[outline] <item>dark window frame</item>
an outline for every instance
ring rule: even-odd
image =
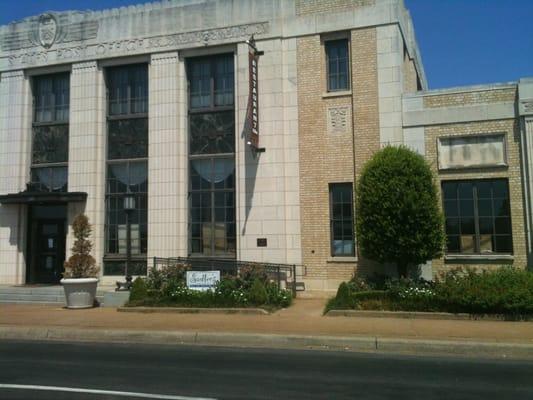
[[[235,66],[234,53],[221,53],[207,56],[196,57],[192,57],[187,60],[187,69],[188,106],[189,114],[199,114],[212,112],[233,111],[235,110],[235,76],[234,72]],[[193,74],[193,67],[195,63],[199,63],[207,61],[210,66],[209,81],[209,90],[210,102],[209,106],[203,107],[191,107],[191,78]],[[232,58],[233,74],[233,96],[231,105],[215,105],[216,93],[215,87],[216,69],[217,61],[224,58]]]
[[[188,106],[189,163],[188,184],[189,191],[188,196],[188,255],[195,257],[207,257],[236,258],[237,254],[236,208],[236,191],[235,140],[236,136],[235,131],[235,53],[222,53],[205,56],[187,58]],[[214,113],[227,113],[233,120],[233,129],[229,138],[232,143],[232,152],[223,151],[217,152],[217,148],[212,148],[196,153],[191,152],[191,144],[193,143],[191,118]],[[231,159],[233,163],[233,188],[216,188],[214,182],[210,182],[208,188],[193,189],[192,179],[193,175],[192,162],[196,160],[210,160],[212,169],[216,159]],[[211,228],[210,246],[209,255],[203,252],[202,238],[198,239],[193,233],[193,225],[202,224],[207,221],[199,220],[194,220],[193,211],[200,208],[203,214],[203,207],[193,207],[193,197],[198,194],[208,196],[210,205],[209,211]],[[209,106],[192,106],[191,81],[194,76],[193,68],[202,63],[209,65]],[[231,59],[231,78],[222,78],[231,80],[231,104],[216,105],[216,66],[218,62],[226,62]],[[228,207],[215,207],[216,196],[221,193],[231,193],[233,199],[232,212],[234,218],[230,221],[226,220]],[[224,224],[225,254],[217,254],[215,224]],[[216,221],[216,208],[224,208],[224,222]],[[200,252],[192,252],[195,246],[192,242],[200,240]],[[234,226],[231,235],[227,234],[228,224]],[[230,240],[234,243],[233,247],[228,244]],[[203,92],[201,96],[207,96]]]
[[[70,111],[70,72],[60,72],[57,73],[33,76],[32,79],[32,90],[33,112],[32,121],[34,125],[67,124],[69,123]],[[47,80],[51,80],[53,99],[53,104],[50,108],[52,109],[53,117],[49,120],[39,121],[37,117],[38,113],[37,108],[39,101],[38,99],[41,95],[38,90],[40,85]],[[66,119],[57,117],[61,109],[55,99],[61,96],[61,84],[62,79],[66,81],[67,94],[66,99],[67,99],[66,110]]]
[[[192,179],[192,170],[189,174],[189,235],[189,253],[193,256],[222,257],[235,257],[236,255],[236,199],[235,188],[236,178],[235,174],[236,170],[234,169],[220,185],[214,182],[208,182],[208,187],[194,187]],[[211,231],[214,235],[217,227],[224,226],[224,250],[223,254],[217,254],[216,238],[213,236],[209,238],[211,243],[209,254],[205,254],[202,252],[193,252],[194,247],[193,242],[199,239],[201,248],[205,247],[201,244],[202,238],[193,236],[193,225],[203,225],[208,222]],[[196,195],[209,197],[209,221],[205,221],[201,218],[195,219],[193,209],[203,211],[204,207],[193,204],[194,199]],[[190,157],[189,169],[194,169],[191,164],[196,160],[209,160],[211,163],[211,173],[214,173],[214,164],[216,160],[230,160],[235,164],[235,159],[234,154],[214,154],[209,157]],[[223,221],[217,220],[217,209],[224,210],[224,217]],[[224,198],[223,204],[216,204],[217,198],[222,194]],[[227,204],[228,194],[232,196],[232,205]],[[232,181],[230,186],[224,186],[230,176]],[[233,213],[233,217],[230,221],[228,217],[228,212]],[[228,226],[230,229],[233,224],[233,229],[228,233]],[[233,246],[229,245],[232,241]]]
[[[509,181],[507,178],[487,178],[489,179],[443,180],[441,184],[443,213],[445,221],[446,255],[472,255],[477,256],[492,255],[512,255],[514,251],[513,242],[512,215],[511,216]],[[473,251],[466,251],[462,245],[462,236],[470,236],[474,237]],[[491,239],[491,251],[482,251],[481,238],[490,235]],[[504,185],[506,197],[494,196],[494,187],[496,183]],[[502,251],[498,251],[497,239],[507,237],[509,249]],[[461,184],[471,186],[471,197],[460,197]],[[467,220],[473,220],[474,233],[464,232],[463,225],[467,225]],[[490,186],[490,196],[480,194],[480,187],[485,184]],[[483,201],[490,206],[490,214],[486,210],[480,211],[480,205]],[[497,220],[506,220],[504,227],[507,232],[497,232],[503,226],[497,225]],[[447,193],[453,190],[453,185],[457,185],[455,192],[455,197],[448,197]],[[455,238],[457,246],[450,251],[451,242],[450,238]],[[471,199],[472,216],[463,214],[469,211],[462,211],[470,208],[469,203]],[[495,206],[496,202],[502,202],[498,214]],[[453,215],[447,215],[450,211],[448,201],[456,209],[451,209]],[[483,227],[480,221],[487,222],[491,220],[489,225]],[[492,228],[490,233],[486,232],[487,227]],[[463,196],[470,196],[469,191]],[[451,222],[456,222],[455,229]],[[445,188],[449,185],[450,190]],[[504,215],[500,214],[503,209]]]
[[[132,64],[121,66],[110,67],[105,70],[106,94],[106,115],[107,149],[107,157],[108,161],[121,159],[134,158],[148,158],[148,152],[149,121],[148,118],[149,109],[148,64],[144,63]],[[110,157],[110,153],[113,146],[110,146],[110,123],[124,121],[134,121],[137,120],[145,120],[146,128],[145,137],[139,140],[146,145],[146,154],[139,155],[136,157],[127,156],[123,158],[119,157]],[[126,101],[128,112],[124,113],[111,113],[111,92],[117,88],[110,85],[114,82],[113,74],[119,75],[121,72],[126,74],[128,83]],[[145,101],[145,111],[139,112],[135,112],[132,108],[133,102],[131,96],[132,90],[132,86],[135,86],[134,78],[139,71],[143,72],[147,77],[141,82],[146,85],[145,90],[146,96]]]
[[[124,263],[127,255],[119,253],[118,236],[111,240],[111,232],[112,226],[121,225],[110,221],[112,214],[124,213],[121,206],[111,207],[111,203],[119,204],[126,194],[132,194],[136,199],[136,209],[132,212],[134,220],[138,218],[139,232],[139,240],[140,254],[131,254],[132,268],[130,273],[143,275],[147,274],[148,224],[148,192],[149,188],[148,165],[149,127],[148,123],[149,107],[149,72],[147,63],[140,63],[109,67],[105,70],[106,94],[106,140],[107,144],[106,159],[105,206],[105,215],[103,271],[103,275],[122,275],[121,271],[124,267]],[[143,138],[134,138],[133,146],[135,146],[135,140],[145,144],[145,151],[141,153],[124,155],[111,153],[110,138],[110,125],[118,121],[134,121],[146,120],[146,131]],[[146,188],[141,190],[139,185],[135,185],[138,190],[131,190],[131,185],[127,185],[126,191],[110,191],[111,180],[110,171],[112,165],[125,165],[128,171],[133,163],[144,163],[146,170],[146,180],[143,184]],[[126,103],[126,112],[112,113],[112,101],[111,90],[117,90],[120,86],[111,86],[113,82],[112,74],[122,73],[127,74],[127,96],[119,98]],[[144,75],[141,84],[146,86],[141,89],[147,96],[139,98],[132,99],[133,87],[137,84],[135,80],[136,74],[140,72]],[[134,111],[134,100],[140,100],[142,111]],[[116,246],[112,245],[111,241],[117,241]],[[116,102],[120,108],[121,101]]]
[[[149,104],[148,100],[149,96],[148,89],[149,91],[148,83],[149,79],[148,68],[148,63],[138,63],[136,64],[120,65],[106,68],[104,76],[106,85],[106,114],[108,119],[117,118],[115,119],[138,117],[147,117],[149,112]],[[116,90],[120,88],[120,85],[112,86],[115,80],[115,74],[118,75],[122,73],[126,78],[127,83],[126,107],[128,111],[124,113],[115,113],[111,112],[112,94],[112,89]],[[138,99],[132,97],[132,87],[136,86],[135,76],[138,72],[141,72],[147,77],[140,82],[145,85],[144,90],[146,95],[144,99],[145,107],[145,111],[137,111],[133,110],[134,99]]]
[[[350,64],[350,40],[347,38],[324,39],[324,43],[326,66],[326,82],[327,92],[336,92],[349,91],[351,86],[350,71],[351,71]],[[340,64],[343,59],[338,57],[336,60],[336,70],[334,74],[330,69],[330,46],[337,46],[341,44],[346,47],[346,56],[344,60],[346,64],[346,85],[341,87],[339,80],[341,75],[340,72]],[[331,83],[332,74],[336,76],[335,78],[337,87],[332,88],[330,83]]]
[[[330,230],[330,253],[332,257],[355,257],[355,239],[354,198],[353,183],[349,182],[341,182],[337,183],[329,183],[329,208]],[[341,201],[340,204],[334,200],[334,190],[340,188],[338,189],[349,188],[350,194],[350,207],[351,213],[350,218],[346,218],[341,210],[341,216],[336,216],[335,209],[336,205],[339,204],[342,210],[344,204],[349,204]],[[344,224],[349,223],[351,227],[351,236],[342,234],[341,239],[337,239],[334,230],[335,223],[337,223],[340,222],[344,231]],[[334,243],[336,240],[347,241],[351,241],[351,252],[346,252],[336,253]]]
[[[68,192],[68,158],[69,136],[70,98],[70,72],[62,72],[58,73],[42,75],[32,77],[31,85],[32,89],[32,129],[31,152],[30,181],[31,190],[39,191],[62,192]],[[65,129],[65,134],[59,136],[63,141],[62,146],[64,155],[63,160],[51,161],[47,160],[39,161],[36,155],[38,151],[36,148],[36,137],[42,129],[43,133],[47,127],[52,131],[55,127]],[[51,92],[53,99],[50,111],[53,115],[50,120],[39,121],[37,117],[38,113],[37,106],[39,101],[37,99],[43,95],[39,91],[39,86],[46,80],[51,80]],[[66,169],[66,180],[65,184],[58,188],[50,187],[43,182],[38,177],[40,172],[46,172],[52,178],[56,171]],[[66,88],[66,103],[59,103],[63,107],[58,107],[57,97],[64,95],[60,90]],[[59,118],[60,112],[67,118]],[[56,153],[55,149],[50,152]],[[54,179],[50,178],[50,183]]]
[[[132,214],[133,224],[137,223],[139,226],[139,240],[140,254],[132,254],[132,260],[141,261],[146,259],[148,240],[148,222],[147,218],[148,208],[148,163],[147,159],[132,159],[124,161],[124,160],[108,162],[106,173],[106,191],[105,202],[106,200],[105,231],[105,240],[104,261],[125,261],[125,255],[119,252],[118,237],[118,233],[114,239],[111,239],[111,230],[115,226],[122,225],[115,221],[110,221],[112,213],[117,213],[114,218],[118,219],[119,213],[123,216],[124,212],[122,206],[123,199],[125,194],[130,194],[135,197],[136,207]],[[128,177],[131,177],[130,170],[132,164],[141,164],[145,164],[147,179],[139,184],[135,185],[130,184],[125,191],[111,190],[110,170],[112,165],[125,165],[128,170]],[[111,241],[117,241],[115,251],[111,251]],[[112,208],[111,203],[115,203],[117,206]],[[146,219],[142,218],[143,212],[146,216]],[[135,190],[131,190],[132,185]]]
[[[201,113],[190,113],[188,119],[189,141],[189,152],[190,156],[198,156],[216,154],[235,154],[235,128],[236,130],[234,109],[230,110],[226,109],[222,111],[209,111]],[[204,116],[211,118],[218,114],[223,118],[227,118],[231,119],[229,131],[223,133],[219,135],[202,135],[196,139],[193,136],[193,128],[196,128],[192,120],[197,118],[201,118]],[[201,141],[203,137],[204,142]],[[201,149],[199,147],[203,145]]]

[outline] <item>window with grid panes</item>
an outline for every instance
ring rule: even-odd
[[[68,182],[68,142],[69,120],[69,88],[70,82],[68,73],[56,74],[33,77],[33,108],[32,143],[31,189],[37,191],[67,192]]]
[[[325,42],[327,70],[327,85],[328,91],[342,91],[349,90],[349,60],[348,39],[340,39],[338,40],[330,40]]]
[[[187,59],[187,68],[189,88],[189,254],[200,256],[236,257],[235,200],[235,157],[234,74],[234,58],[233,53],[213,56]]]
[[[442,181],[443,204],[446,223],[447,253],[468,254],[512,253],[512,238],[509,193],[507,179],[490,179],[486,180],[458,181]]]
[[[125,195],[133,195],[135,202],[135,208],[130,214],[131,244],[132,263],[128,272],[133,275],[146,274],[146,261],[148,234],[147,226],[148,200],[148,71],[146,63],[108,68],[106,72],[107,96],[107,137],[106,212],[104,271],[105,275],[123,275],[125,271],[127,226],[126,214],[123,205]]]
[[[330,224],[331,246],[331,256],[355,256],[354,237],[353,202],[352,183],[338,183],[336,184],[330,184],[329,188],[330,192]]]

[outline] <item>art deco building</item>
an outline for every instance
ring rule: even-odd
[[[498,266],[504,264],[526,268],[531,250],[531,143],[533,132],[533,81],[429,91],[411,20],[401,0],[173,0],[102,11],[49,12],[0,27],[0,283],[19,284],[58,281],[73,240],[71,225],[74,216],[83,211],[93,224],[94,255],[102,269],[101,282],[110,284],[124,275],[127,244],[125,197],[134,202],[130,217],[131,271],[143,276],[156,257],[219,258],[298,265],[298,281],[308,291],[333,290],[356,271],[365,274],[389,270],[359,257],[354,230],[354,189],[363,164],[382,146],[404,144],[425,155],[435,170],[446,218],[447,248],[445,256],[420,268],[425,278],[454,265]]]

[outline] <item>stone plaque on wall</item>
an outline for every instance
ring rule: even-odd
[[[350,132],[350,114],[348,106],[339,106],[337,107],[331,107],[327,109],[327,126],[328,134],[345,134]]]
[[[507,165],[506,161],[505,140],[505,134],[500,134],[438,138],[438,153],[439,169],[467,168],[486,167],[503,166]]]

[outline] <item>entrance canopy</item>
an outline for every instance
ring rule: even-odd
[[[47,192],[21,191],[23,192],[9,194],[0,196],[0,203],[3,204],[47,204],[58,203],[79,202],[84,202],[87,198],[87,192]]]

